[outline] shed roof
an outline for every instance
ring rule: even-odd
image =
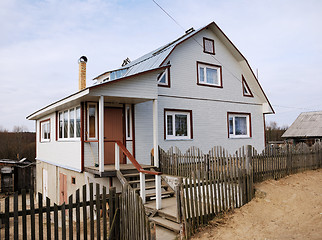
[[[305,112],[301,113],[293,123],[286,131],[282,136],[283,138],[314,137],[322,137],[322,111],[318,111],[314,112]]]

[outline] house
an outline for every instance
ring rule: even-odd
[[[117,176],[117,170],[124,168],[135,160],[138,164],[136,169],[158,167],[158,145],[165,150],[174,145],[185,151],[188,147],[196,146],[205,151],[216,145],[224,146],[228,151],[234,151],[243,145],[250,144],[260,150],[265,146],[264,132],[265,126],[265,114],[270,114],[274,111],[257,79],[245,58],[217,25],[213,22],[197,30],[190,29],[181,37],[133,61],[125,60],[121,68],[103,73],[94,79],[95,84],[86,88],[86,57],[81,57],[79,63],[80,72],[79,91],[33,113],[27,119],[36,120],[37,132],[37,189],[57,202],[66,201],[68,195],[84,184],[96,182],[109,186],[113,185],[119,188],[124,178]],[[154,161],[151,166],[151,149],[154,154]],[[126,157],[118,151],[124,152],[128,151]]]
[[[295,144],[302,142],[304,142],[311,146],[312,145],[316,142],[322,140],[322,111],[317,111],[313,112],[305,112],[301,113],[288,129],[285,132],[282,136],[282,138],[286,139],[287,141],[292,143]]]

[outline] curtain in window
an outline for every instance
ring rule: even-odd
[[[187,136],[187,115],[176,114],[175,116],[175,120],[176,136]]]
[[[235,117],[235,135],[247,135],[247,118],[245,117]]]
[[[217,73],[217,69],[207,68],[206,67],[207,83],[214,84],[218,84]]]
[[[199,67],[199,72],[200,76],[198,77],[200,77],[199,81],[202,82],[204,82],[204,68],[203,67]]]
[[[173,120],[172,115],[168,115],[167,118],[167,135],[173,135]]]
[[[233,134],[234,133],[233,124],[233,117],[229,117],[229,134]]]

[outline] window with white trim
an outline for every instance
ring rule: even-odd
[[[216,65],[197,62],[197,80],[198,78],[197,84],[200,85],[205,85],[215,87],[222,87],[221,71],[221,66]]]
[[[41,142],[49,142],[50,140],[51,131],[50,126],[50,119],[46,120],[40,122],[40,126],[41,130],[40,129],[41,135]]]
[[[214,41],[213,39],[205,38],[204,36],[203,41],[203,43],[204,53],[215,54]]]
[[[79,106],[66,110],[62,111],[58,113],[59,129],[59,139],[79,139],[80,137],[80,108]]]
[[[191,121],[192,115],[191,117],[192,112],[191,111],[179,110],[181,111],[176,110],[170,111],[172,110],[165,110],[165,138],[171,140],[178,140],[191,139],[192,137],[192,130]]]
[[[95,103],[90,103],[88,104],[87,113],[88,129],[87,133],[88,135],[88,139],[97,139],[98,134],[97,133],[97,104]]]
[[[166,69],[161,73],[159,75],[157,78],[158,84],[159,86],[163,86],[170,87],[169,76],[169,70],[168,68]]]
[[[251,115],[247,113],[228,113],[228,126],[229,138],[244,138],[251,137],[251,122],[250,117]]]
[[[132,140],[132,112],[131,105],[126,105],[125,113],[126,125],[126,140]]]

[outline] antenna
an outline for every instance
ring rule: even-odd
[[[256,68],[256,78],[259,79],[258,72],[258,68]]]

